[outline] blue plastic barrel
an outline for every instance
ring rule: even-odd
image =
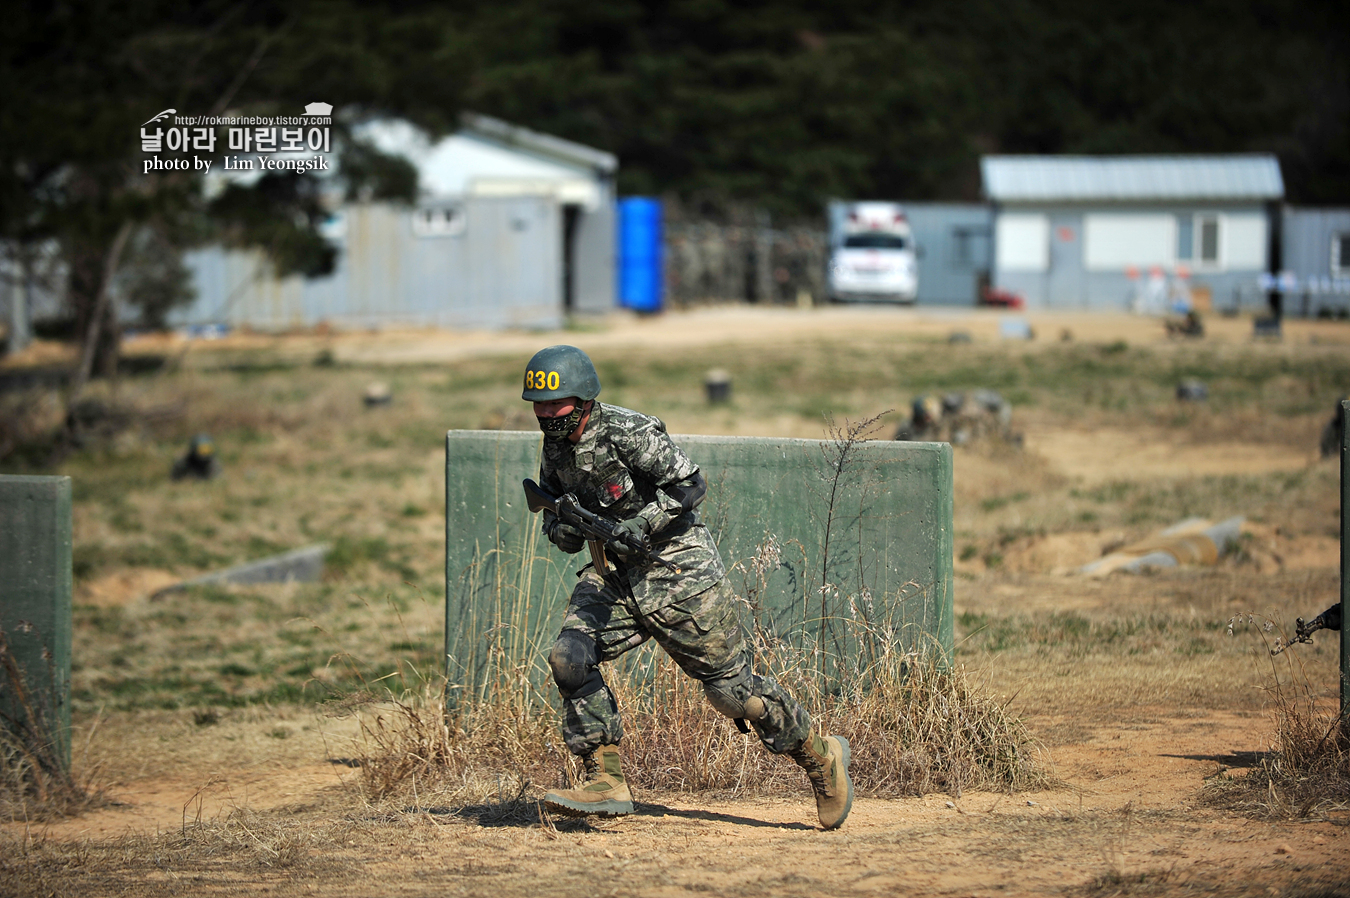
[[[618,303],[620,307],[652,313],[661,311],[664,294],[663,235],[663,213],[661,200],[647,197],[627,197],[618,202]]]

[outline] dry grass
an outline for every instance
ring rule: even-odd
[[[8,635],[0,627],[0,683],[9,713],[0,714],[0,819],[40,821],[73,815],[107,803],[99,790],[75,775],[68,760],[69,734],[59,731],[60,724],[53,720],[54,696],[35,691],[33,678],[26,675],[9,649]]]
[[[574,772],[558,735],[540,650],[502,659],[489,694],[446,715],[439,662],[443,583],[442,432],[453,427],[532,426],[519,412],[516,357],[435,366],[329,364],[280,348],[238,353],[194,350],[179,368],[90,390],[122,408],[182,408],[178,417],[143,415],[125,431],[91,440],[52,471],[75,477],[76,579],[74,699],[77,783],[110,782],[123,797],[152,782],[192,789],[219,770],[235,774],[224,810],[205,813],[194,803],[155,836],[47,836],[22,775],[6,813],[35,822],[0,834],[0,895],[367,894],[372,888],[536,894],[541,876],[573,871],[578,890],[596,868],[657,888],[671,888],[668,847],[717,855],[702,887],[735,891],[747,838],[732,855],[698,837],[718,824],[693,817],[552,828],[532,799]],[[827,729],[850,737],[859,791],[878,796],[1027,789],[1053,785],[1036,743],[1082,745],[1104,724],[1237,710],[1269,733],[1273,751],[1250,777],[1228,780],[1221,800],[1244,815],[1320,819],[1345,806],[1345,742],[1329,730],[1336,671],[1332,635],[1296,649],[1273,694],[1266,646],[1226,635],[1223,622],[1249,607],[1276,621],[1320,611],[1337,585],[1335,568],[1283,568],[1294,539],[1335,536],[1335,472],[1325,464],[1291,474],[1153,479],[1128,471],[1085,488],[1034,455],[965,449],[956,457],[958,565],[956,662],[948,669],[885,653],[863,689],[822,689],[818,658],[791,656],[760,639],[759,656]],[[727,352],[696,350],[679,356],[618,349],[597,353],[609,400],[661,414],[673,431],[829,437],[821,412],[864,419],[928,391],[992,386],[1015,402],[1015,421],[1046,427],[1146,428],[1161,439],[1222,447],[1235,439],[1312,447],[1330,403],[1350,379],[1345,351],[1275,346],[1169,349],[1077,345],[941,346],[864,337],[848,344],[813,341],[733,353],[734,403],[711,408],[702,401],[703,369],[728,364]],[[1135,860],[1082,876],[1087,894],[1250,894],[1275,886],[1284,894],[1340,894],[1326,873],[1235,867],[1231,859],[1191,867],[1148,850],[1184,836],[1150,827],[1204,825],[1204,814],[1073,811],[1055,818],[1003,799],[1025,813],[934,818],[895,837],[950,876],[943,891],[973,890],[978,864],[994,864],[998,881],[1026,890],[1048,857],[1075,858],[1101,848],[1135,848]],[[810,804],[802,772],[738,733],[660,653],[644,647],[612,681],[626,712],[628,767],[642,804],[662,794],[792,795]],[[1284,542],[1252,545],[1214,568],[1092,582],[1050,575],[1031,561],[1045,534],[1128,540],[1190,514],[1247,514]],[[320,540],[339,547],[323,584],[197,590],[151,601],[153,587],[217,567]],[[6,472],[36,472],[55,404],[38,395],[0,407],[0,453]],[[250,810],[249,772],[325,767],[341,772],[345,785],[313,794],[309,805]],[[210,431],[225,456],[223,480],[170,485],[166,472],[190,434]],[[858,826],[823,844],[884,871],[897,853],[892,837]],[[1208,380],[1214,398],[1206,408],[1177,407],[1171,381],[1182,374]],[[395,403],[368,411],[359,404],[365,383],[390,382]],[[759,894],[796,894],[803,880],[768,879]],[[790,826],[770,851],[804,849]],[[956,842],[980,845],[981,858],[963,862]],[[4,422],[5,410],[23,408],[28,421]],[[425,880],[432,857],[446,878]]]
[[[421,804],[500,803],[556,783],[568,766],[546,700],[512,679],[540,682],[539,657],[504,661],[499,696],[442,721],[440,687],[412,673],[437,667],[443,587],[443,432],[449,428],[528,425],[517,396],[519,357],[485,357],[439,365],[357,365],[282,342],[244,351],[202,347],[160,372],[91,385],[90,396],[128,410],[180,409],[177,415],[140,414],[130,428],[86,444],[53,470],[38,468],[43,426],[58,424],[50,392],[5,399],[29,415],[0,460],[10,472],[68,473],[75,479],[75,717],[85,731],[102,711],[128,748],[95,748],[94,761],[192,758],[198,767],[228,759],[240,744],[206,740],[243,718],[277,721],[263,732],[297,731],[294,719],[321,702],[368,703],[371,692],[403,702],[364,705],[367,800],[382,802],[414,789]],[[1132,538],[1187,514],[1244,513],[1296,535],[1334,533],[1329,472],[1316,466],[1294,475],[1150,479],[1130,475],[1084,489],[1029,455],[962,451],[957,458],[957,552],[974,549],[957,585],[958,663],[950,672],[914,663],[902,678],[897,657],[866,696],[817,692],[814,660],[765,656],[768,664],[828,729],[856,741],[859,786],[880,796],[1028,783],[1031,744],[1015,717],[1071,712],[1085,720],[1158,706],[1260,708],[1259,679],[1246,649],[1223,637],[1221,625],[1237,608],[1279,601],[1291,614],[1317,611],[1330,573],[1309,583],[1232,561],[1203,575],[1180,572],[1112,585],[1120,605],[1103,607],[1096,585],[1013,570],[1011,555],[1046,533],[1115,531]],[[715,346],[673,354],[614,348],[595,353],[608,400],[660,414],[674,432],[829,436],[825,414],[878,421],[885,435],[916,393],[989,387],[1013,400],[1015,419],[1050,426],[1146,427],[1170,439],[1218,445],[1233,437],[1312,447],[1331,402],[1350,380],[1350,363],[1341,347],[1280,346],[952,345],[863,334],[852,340],[811,339],[729,353]],[[616,677],[632,735],[626,741],[641,788],[745,792],[803,788],[795,766],[764,753],[708,708],[700,691],[652,653],[633,660],[656,671],[651,679]],[[197,590],[156,601],[135,584],[182,577],[321,540],[339,547],[325,582],[311,585]],[[169,483],[166,472],[192,433],[211,432],[221,452],[225,477],[212,483]],[[701,390],[705,369],[730,365],[736,385],[731,404],[709,408]],[[1206,379],[1212,399],[1204,408],[1179,407],[1171,396],[1177,378]],[[177,720],[165,746],[138,742],[136,721]],[[389,407],[365,409],[359,398],[371,379],[389,383],[395,399]],[[1331,666],[1318,654],[1309,681],[1324,682]]]
[[[883,798],[942,790],[959,798],[963,789],[1003,791],[1044,787],[1049,781],[1036,760],[1037,750],[1026,729],[964,671],[919,658],[890,655],[844,695],[827,695],[817,687],[822,680],[798,664],[782,682],[806,703],[818,728],[847,737],[853,746],[852,773],[860,793]],[[440,685],[432,682],[400,700],[364,710],[358,751],[364,792],[373,802],[428,807],[518,803],[533,798],[540,789],[565,784],[580,771],[559,740],[557,711],[538,702],[523,673],[514,680],[525,692],[457,706],[447,714]],[[795,793],[805,788],[805,778],[792,762],[765,752],[754,737],[743,735],[708,705],[700,687],[664,656],[643,650],[656,672],[647,684],[626,680],[610,683],[625,714],[624,753],[628,778],[638,790],[760,796]]]
[[[1350,719],[1340,716],[1337,697],[1328,697],[1310,672],[1299,644],[1289,645],[1289,637],[1274,620],[1249,613],[1230,621],[1230,630],[1245,626],[1255,633],[1269,665],[1265,690],[1268,697],[1268,714],[1274,728],[1272,750],[1261,757],[1258,764],[1244,776],[1223,776],[1210,782],[1205,794],[1208,801],[1256,817],[1278,819],[1327,819],[1330,813],[1350,811]],[[1335,640],[1328,631],[1323,636]]]
[[[182,895],[184,884],[210,884],[212,890],[234,887],[246,891],[305,891],[305,884],[317,876],[337,877],[358,872],[359,862],[345,858],[342,849],[365,828],[343,813],[334,820],[316,808],[289,808],[280,813],[259,813],[238,807],[213,819],[185,821],[181,827],[159,833],[130,835],[101,841],[53,839],[34,829],[0,835],[0,888],[13,895],[93,894]]]

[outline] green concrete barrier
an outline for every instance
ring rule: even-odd
[[[746,623],[755,625],[764,640],[799,647],[826,658],[852,657],[886,648],[909,652],[932,647],[949,660],[953,647],[952,580],[952,455],[946,443],[871,441],[848,443],[813,440],[675,435],[674,439],[702,469],[710,490],[700,513],[719,544],[732,586],[747,603]],[[520,481],[538,476],[542,436],[524,432],[450,431],[446,439],[446,651],[451,700],[465,692],[480,696],[499,685],[501,659],[543,659],[554,637],[578,570],[587,556],[564,556],[542,537],[539,518],[526,509]]]
[[[29,750],[38,752],[44,763],[53,762],[69,769],[70,691],[72,622],[72,515],[71,482],[68,477],[0,475],[0,633],[3,667],[0,671],[0,713],[8,726],[23,737]]]

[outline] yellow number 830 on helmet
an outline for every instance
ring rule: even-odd
[[[575,397],[585,402],[597,398],[601,388],[597,372],[591,360],[583,350],[569,345],[558,345],[541,349],[531,358],[525,370],[522,397],[525,401],[536,402]]]

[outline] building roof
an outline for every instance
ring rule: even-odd
[[[560,162],[584,166],[600,173],[612,175],[617,170],[618,162],[616,155],[554,136],[541,133],[481,114],[465,113],[460,117],[464,132],[497,142],[503,145],[546,157]]]
[[[371,142],[382,152],[407,158],[418,169],[419,193],[424,200],[473,194],[514,195],[555,194],[568,201],[582,200],[588,207],[599,201],[594,182],[611,177],[617,168],[617,158],[609,153],[481,115],[464,114],[460,131],[432,142],[424,132],[403,119],[382,119],[364,123],[357,130],[360,137]]]
[[[1278,160],[1271,154],[1210,156],[984,156],[981,161],[984,194],[993,202],[1106,202],[1180,200],[1235,201],[1263,201],[1283,198],[1284,190]]]

